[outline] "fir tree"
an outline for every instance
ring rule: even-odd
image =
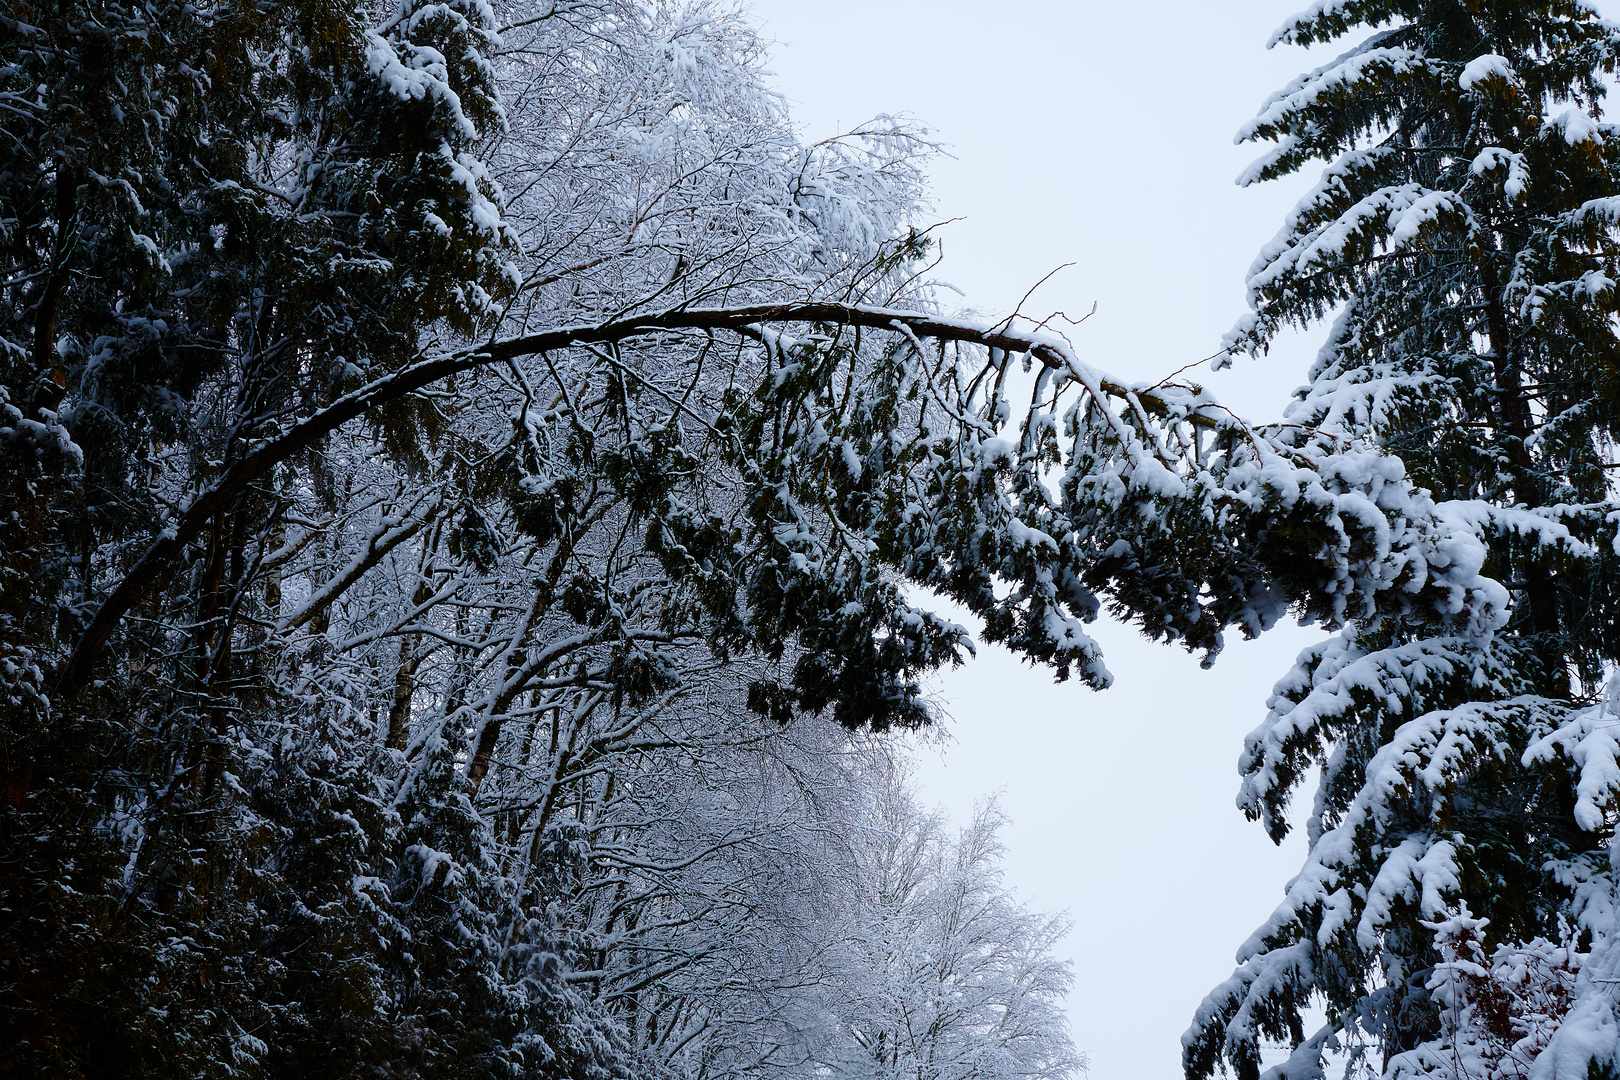
[[[1580,3],[1320,3],[1279,29],[1272,43],[1316,44],[1372,27],[1371,36],[1271,97],[1238,137],[1275,144],[1239,181],[1256,183],[1323,162],[1321,178],[1249,269],[1251,313],[1227,340],[1232,353],[1263,351],[1283,325],[1309,326],[1334,312],[1330,334],[1286,418],[1285,438],[1300,447],[1374,443],[1436,497],[1441,515],[1468,521],[1489,546],[1486,571],[1511,589],[1512,617],[1490,637],[1453,637],[1401,618],[1362,619],[1306,654],[1272,697],[1269,719],[1247,740],[1241,806],[1280,840],[1290,796],[1312,768],[1319,769],[1306,866],[1271,919],[1240,950],[1238,972],[1207,998],[1184,1042],[1188,1076],[1208,1076],[1224,1061],[1245,1078],[1260,1074],[1260,1038],[1282,1039],[1294,1049],[1276,1076],[1317,1075],[1327,1047],[1399,1075],[1448,1074],[1459,1054],[1533,1030],[1501,1066],[1513,1075],[1579,1077],[1616,1066],[1613,1006],[1599,978],[1585,976],[1537,1018],[1523,999],[1498,994],[1501,1013],[1461,1010],[1453,929],[1467,923],[1480,963],[1563,948],[1565,970],[1600,971],[1616,939],[1609,837],[1617,804],[1604,753],[1590,743],[1607,706],[1591,704],[1618,649],[1613,487],[1620,264],[1620,131],[1599,119],[1605,81],[1620,59],[1620,31]],[[1326,1005],[1328,1025],[1307,1033],[1300,1012],[1312,1001]]]
[[[259,619],[274,590],[253,582],[253,536],[275,535],[288,500],[272,480],[250,487],[218,515],[185,570],[153,583],[143,631],[118,640],[119,684],[45,688],[47,657],[81,631],[98,576],[143,547],[164,490],[242,458],[293,412],[319,407],[368,371],[399,366],[428,326],[469,333],[510,287],[506,229],[471,146],[499,128],[486,6],[409,8],[375,31],[355,6],[142,4],[129,7],[62,3],[4,17],[7,155],[0,190],[6,210],[0,446],[6,485],[0,621],[7,915],[0,950],[8,1069],[88,1076],[127,1070],[208,1075],[293,1066],[336,1026],[352,1029],[351,1048],[386,1040],[375,1016],[385,999],[363,896],[348,895],[357,870],[389,860],[378,815],[358,805],[371,782],[334,762],[330,739],[279,741],[264,632],[239,633],[240,618]],[[376,420],[402,457],[421,444],[425,419],[401,408]],[[369,817],[360,849],[343,838]]]

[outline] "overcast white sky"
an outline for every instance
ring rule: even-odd
[[[954,155],[932,168],[937,218],[964,217],[944,231],[945,259],[939,273],[984,314],[1005,315],[1049,269],[1077,261],[1034,296],[1026,311],[1098,312],[1071,336],[1085,359],[1126,379],[1156,378],[1216,351],[1221,335],[1242,311],[1244,270],[1313,176],[1241,190],[1232,180],[1258,151],[1233,145],[1232,134],[1273,90],[1324,58],[1297,48],[1264,49],[1268,37],[1304,0],[1164,0],[1148,4],[1047,0],[751,0],[767,34],[778,42],[771,69],[807,138],[832,135],[880,113],[909,114],[929,124]],[[1231,973],[1233,952],[1271,910],[1304,856],[1300,841],[1276,848],[1234,808],[1241,737],[1262,719],[1269,688],[1314,634],[1292,626],[1229,648],[1211,672],[1180,651],[1149,645],[1117,625],[1097,629],[1117,685],[1096,695],[982,646],[978,660],[939,681],[955,743],[921,762],[923,797],[962,818],[977,798],[1000,789],[1013,822],[1007,833],[1009,878],[1021,895],[1048,910],[1067,909],[1076,926],[1065,944],[1077,977],[1070,1010],[1077,1044],[1091,1056],[1091,1080],[1174,1080],[1179,1077],[1179,1038],[1203,994]],[[1255,419],[1274,419],[1303,375],[1320,333],[1288,341],[1267,360],[1203,378],[1226,402]]]

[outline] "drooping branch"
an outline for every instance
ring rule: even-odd
[[[1176,419],[1253,439],[1252,429],[1205,398],[1194,401],[1177,387],[1141,388],[1118,383],[1079,361],[1062,341],[1045,335],[945,318],[927,313],[824,301],[715,308],[677,308],[594,324],[581,324],[493,342],[419,361],[345,394],[314,415],[296,423],[241,458],[184,508],[108,595],[79,640],[58,681],[59,694],[71,698],[81,689],[97,656],[126,612],[160,580],[185,548],[250,483],[350,421],[444,379],[487,365],[575,346],[614,343],[648,335],[681,330],[746,332],[770,323],[814,323],[888,331],[936,341],[975,345],[1008,353],[1027,354],[1082,384],[1092,396],[1121,398],[1146,412],[1167,415],[1175,408]]]

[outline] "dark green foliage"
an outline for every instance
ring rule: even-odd
[[[393,810],[367,771],[347,756],[355,733],[302,700],[279,700],[264,678],[277,661],[263,633],[237,629],[266,599],[263,585],[250,585],[257,536],[276,532],[287,501],[268,481],[245,493],[147,604],[95,687],[48,687],[42,674],[72,646],[95,600],[94,581],[138,555],[154,528],[160,489],[207,479],[297,413],[320,407],[370,371],[398,366],[437,324],[468,333],[491,319],[494,299],[510,287],[504,227],[468,148],[497,124],[487,12],[447,4],[375,35],[359,8],[323,5],[49,4],[0,17],[5,149],[0,155],[0,248],[7,283],[0,298],[0,468],[6,492],[0,559],[0,769],[5,779],[0,985],[10,1075],[308,1075],[362,1075],[412,1053],[400,1036],[444,1006],[395,995],[379,957],[403,952],[398,937],[441,915],[419,889],[395,900],[390,866],[408,873]],[[377,420],[397,455],[418,460],[430,413],[404,408]],[[472,1057],[504,1054],[518,1021],[474,1030],[454,1044]],[[417,61],[435,48],[455,60],[437,75]],[[492,982],[492,957],[474,951],[466,961]],[[441,979],[434,960],[423,960],[417,982]],[[446,965],[442,980],[483,985]]]
[[[1566,2],[1352,2],[1301,14],[1275,40],[1312,45],[1371,27],[1364,42],[1273,96],[1239,137],[1276,143],[1243,179],[1269,180],[1321,161],[1323,176],[1249,270],[1251,313],[1227,339],[1232,352],[1262,352],[1279,328],[1334,317],[1328,339],[1288,415],[1284,438],[1301,448],[1367,441],[1399,460],[1451,516],[1469,521],[1486,546],[1484,570],[1511,590],[1512,615],[1490,638],[1447,638],[1407,619],[1372,619],[1301,657],[1245,749],[1243,807],[1281,840],[1289,798],[1311,768],[1320,770],[1306,867],[1284,903],[1240,955],[1241,968],[1206,1000],[1185,1042],[1188,1075],[1209,1076],[1225,1062],[1245,1077],[1259,1075],[1258,1036],[1286,1039],[1297,1049],[1289,1069],[1315,1069],[1328,1036],[1399,1076],[1528,1070],[1573,1007],[1574,995],[1538,1006],[1518,1003],[1493,1022],[1484,1000],[1436,1005],[1448,959],[1438,935],[1473,918],[1487,919],[1480,962],[1535,967],[1536,950],[1554,941],[1598,962],[1615,930],[1597,898],[1612,888],[1607,843],[1614,803],[1585,738],[1607,713],[1591,704],[1620,651],[1612,476],[1619,402],[1620,132],[1597,119],[1606,81],[1620,68],[1620,34],[1583,5]],[[1587,1012],[1543,1063],[1611,1057]],[[1311,1000],[1326,1007],[1330,1024],[1315,1039],[1300,1031],[1299,1010]]]

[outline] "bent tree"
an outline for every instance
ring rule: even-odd
[[[1617,655],[1616,408],[1620,130],[1601,121],[1600,101],[1620,59],[1620,30],[1582,3],[1321,3],[1285,23],[1271,43],[1313,44],[1364,33],[1345,54],[1275,93],[1238,138],[1273,144],[1239,182],[1262,182],[1322,162],[1321,177],[1249,270],[1250,314],[1227,340],[1232,353],[1263,352],[1279,328],[1333,317],[1326,342],[1288,412],[1287,445],[1329,447],[1346,438],[1378,445],[1489,546],[1484,570],[1512,592],[1511,617],[1488,641],[1457,637],[1401,617],[1358,618],[1305,654],[1277,687],[1242,756],[1241,808],[1280,840],[1294,792],[1312,777],[1307,863],[1273,916],[1239,949],[1237,972],[1206,998],[1184,1040],[1188,1076],[1211,1076],[1224,1062],[1245,1078],[1260,1075],[1262,1038],[1281,1040],[1292,1050],[1268,1076],[1320,1076],[1325,1053],[1394,1076],[1585,1078],[1620,1071],[1615,1010],[1616,916],[1616,694],[1600,692]],[[1323,1007],[1327,1024],[1307,1031],[1304,1009]]]

